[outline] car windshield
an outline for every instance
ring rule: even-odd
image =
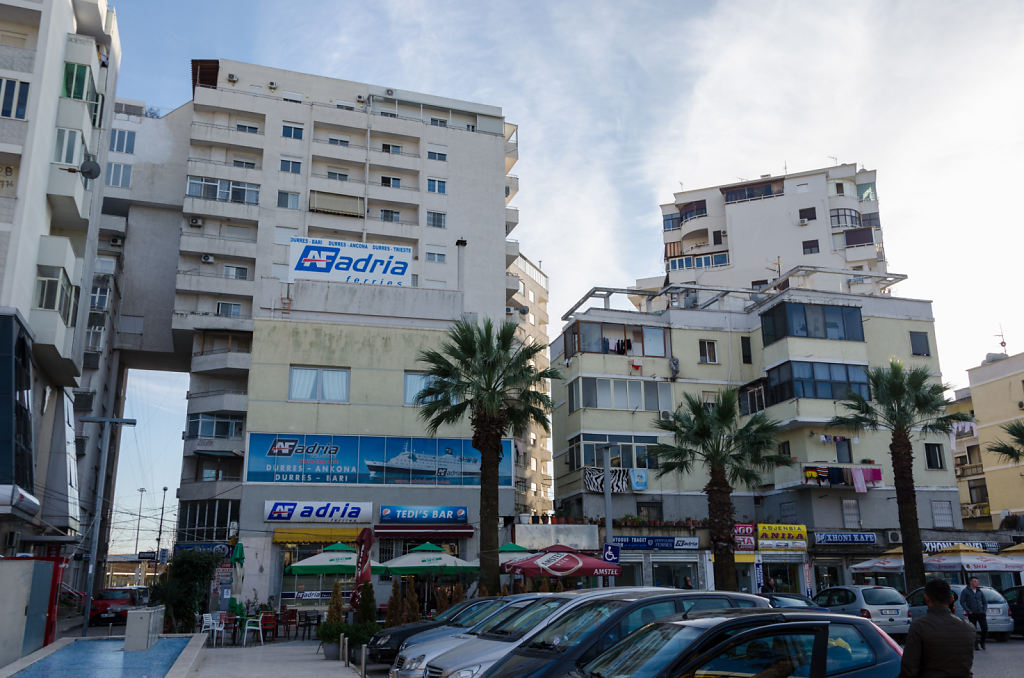
[[[518,640],[556,610],[568,602],[566,598],[552,598],[537,601],[523,609],[517,614],[490,629],[486,635],[491,638],[509,641]]]
[[[626,605],[626,601],[614,600],[599,600],[579,607],[569,612],[537,634],[529,644],[530,648],[562,652],[576,644],[582,637],[593,631],[618,609]]]
[[[442,612],[435,616],[433,620],[443,623],[446,623],[460,613],[465,610],[468,606],[476,601],[469,600],[461,602]]]
[[[702,630],[696,627],[673,624],[651,624],[618,643],[584,667],[585,674],[594,678],[644,678],[656,675],[681,655],[702,634]]]
[[[773,601],[777,607],[808,607],[815,604],[811,601],[803,598],[778,595],[773,597]]]
[[[907,602],[899,592],[893,589],[885,588],[867,588],[862,590],[862,593],[865,603],[869,605],[903,605]]]
[[[97,600],[117,601],[130,601],[131,597],[131,592],[127,590],[101,590],[96,597]]]
[[[993,589],[987,587],[982,589],[986,603],[990,605],[1005,604],[1006,602],[1002,595]]]
[[[516,601],[499,610],[489,617],[480,622],[469,632],[475,634],[485,633],[503,624],[514,616],[518,615],[527,606],[535,601],[531,600]]]
[[[463,613],[454,618],[450,623],[450,625],[463,628],[468,628],[475,625],[490,615],[499,608],[506,604],[506,601],[498,599],[489,600],[484,603],[468,609]]]

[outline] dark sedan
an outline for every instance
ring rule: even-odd
[[[678,676],[801,676],[805,678],[822,678],[840,673],[844,678],[874,678],[895,676],[899,672],[902,650],[892,639],[869,620],[852,616],[781,608],[772,610],[739,610],[727,612],[699,612],[649,624],[620,642],[587,664],[567,674],[573,678],[671,678]]]
[[[430,620],[406,624],[386,629],[374,635],[367,646],[368,655],[371,662],[392,664],[403,642],[410,637],[423,631],[445,625],[460,627],[466,626],[459,623],[459,617],[470,614],[479,607],[489,603],[497,597],[486,597],[466,600],[456,604],[440,613]]]
[[[1024,586],[1016,586],[1005,589],[1001,592],[1009,605],[1010,614],[1014,622],[1013,633],[1024,635]]]

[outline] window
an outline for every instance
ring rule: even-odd
[[[830,220],[832,228],[847,228],[856,227],[861,225],[860,214],[857,210],[845,208],[841,209],[830,209]]]
[[[301,161],[282,158],[280,161],[280,171],[284,172],[297,174],[301,173]]]
[[[447,161],[447,146],[431,144],[428,144],[427,151],[427,158],[431,160],[442,161]]]
[[[299,194],[295,192],[278,191],[278,195],[277,206],[280,208],[295,209],[299,209]]]
[[[107,164],[107,169],[105,181],[107,186],[125,188],[129,188],[131,180],[131,165],[111,162]]]
[[[349,402],[349,370],[312,367],[301,367],[291,366],[290,371],[288,400],[301,401],[330,402]]]
[[[717,363],[717,342],[712,340],[703,340],[699,340],[699,362],[704,363],[713,364]]]
[[[725,194],[725,201],[726,203],[770,197],[783,194],[780,185],[780,189],[773,193],[772,185],[769,183],[754,186],[742,187],[727,190]]]
[[[236,123],[236,131],[246,133],[255,134],[259,133],[257,126],[249,124],[243,123]]]
[[[684,223],[690,220],[707,215],[706,202],[705,200],[701,200],[683,205],[679,208],[679,212],[681,223]]]
[[[758,291],[767,288],[768,284],[768,280],[755,280],[751,282],[751,289]]]
[[[937,443],[925,443],[926,468],[937,470],[945,468],[945,462],[942,445]]]
[[[402,154],[402,146],[394,144],[386,143],[382,143],[382,152],[390,154]]]
[[[852,457],[851,442],[848,438],[844,438],[841,440],[835,440],[835,446],[837,458],[837,463],[852,463]]]
[[[91,326],[86,328],[85,337],[86,346],[85,350],[93,352],[98,352],[103,350],[104,338],[104,326]]]
[[[641,502],[637,501],[637,516],[646,521],[659,521],[663,520],[663,508],[661,502]]]
[[[112,129],[111,131],[109,151],[118,152],[129,154],[134,154],[135,132],[126,130]]]
[[[768,371],[768,404],[772,405],[792,398],[843,399],[851,392],[856,393],[866,399],[871,399],[866,366],[798,361],[784,363]]]
[[[53,160],[54,162],[63,164],[76,165],[80,164],[82,156],[82,143],[78,131],[71,129],[57,128],[56,133],[56,142]]]
[[[927,332],[910,331],[911,353],[916,356],[930,356],[930,350]]]
[[[299,93],[295,92],[287,91],[282,91],[281,95],[283,100],[296,103],[301,103],[303,99],[303,95]]]
[[[237,168],[250,169],[255,169],[257,164],[253,161],[243,160],[237,159],[233,159],[232,165]]]
[[[835,195],[844,195],[845,193],[844,184],[841,182],[835,182]]]
[[[390,118],[397,118],[397,114],[394,112],[384,111],[380,111],[380,115],[381,117]]]
[[[446,213],[440,212],[427,211],[426,216],[426,225],[431,227],[440,228],[446,228]]]
[[[241,303],[223,302],[217,302],[216,315],[222,317],[238,318],[241,317]]]
[[[828,629],[828,638],[826,654],[826,675],[833,675],[875,665],[876,661],[871,645],[852,624],[830,623]]]
[[[433,118],[433,116],[430,120],[430,125],[433,126],[443,127],[447,127],[447,120],[438,118]]]
[[[204,177],[188,176],[186,196],[225,202],[232,202],[257,205],[259,201],[259,185],[249,183]]]
[[[400,220],[400,213],[398,210],[386,209],[380,209],[380,220],[384,222],[391,222],[398,223]]]
[[[799,219],[804,220],[816,220],[816,207],[810,207],[808,208],[800,208],[798,215]]]
[[[752,353],[750,337],[744,336],[740,338],[741,348],[742,363],[747,364],[752,364]]]
[[[72,285],[63,268],[59,267],[38,265],[37,270],[37,279],[35,307],[58,312],[65,326],[72,327],[77,314],[78,296],[78,288]]]
[[[224,265],[224,277],[229,279],[246,280],[248,279],[248,270],[246,266],[230,265]]]
[[[0,117],[19,119],[25,119],[29,89],[29,83],[10,79],[0,79]]]
[[[98,111],[99,96],[95,88],[90,66],[65,62],[65,69],[61,92],[61,96],[88,102],[92,110],[92,115],[95,123],[95,117]]]
[[[720,230],[714,230],[712,233],[712,243],[715,245],[722,245],[724,237],[725,232]]]
[[[107,308],[109,299],[109,288],[105,286],[96,286],[94,285],[91,290],[90,299],[90,308],[96,310],[104,310]]]
[[[671,386],[667,381],[654,381],[635,379],[608,379],[588,377],[581,377],[569,383],[569,412],[582,408],[594,408],[636,411],[641,410],[656,412],[661,411],[670,411],[674,409]]]
[[[797,507],[795,501],[786,501],[779,504],[779,518],[781,523],[790,524],[797,522]]]
[[[805,676],[810,674],[815,638],[815,631],[802,629],[789,631],[778,631],[756,636],[752,639],[745,639],[732,642],[722,652],[699,667],[691,674],[692,678],[705,678],[729,676]]]
[[[765,409],[765,391],[763,381],[751,385],[745,386],[740,390],[739,397],[739,406],[741,414],[746,415],[753,414]],[[788,451],[788,443],[784,443],[787,447]]]
[[[829,306],[786,302],[775,306],[761,314],[761,324],[763,344],[767,346],[787,336],[800,337],[821,338],[833,340],[864,341],[863,327],[860,308],[855,307]]]
[[[332,180],[341,181],[348,181],[348,174],[342,171],[329,169],[326,174],[328,179]]]
[[[446,180],[433,178],[428,178],[428,192],[442,194],[446,194]]]
[[[114,274],[116,271],[116,257],[98,256],[95,261],[94,268],[94,273],[98,275],[105,274]]]
[[[667,231],[680,229],[681,223],[681,217],[679,213],[675,213],[671,214],[663,215],[663,230]]]
[[[350,143],[349,139],[341,137],[328,137],[328,144],[331,145],[343,146],[347,147]]]
[[[781,441],[777,446],[777,454],[784,457],[791,457],[791,446],[789,441]]]
[[[873,212],[871,213],[863,213],[861,216],[861,225],[867,227],[880,228],[879,212]]]
[[[819,253],[820,250],[818,240],[813,240],[803,241],[802,245],[803,249],[803,255]]]
[[[529,312],[528,317],[528,322],[532,325],[536,325],[536,319],[534,314]]]
[[[969,480],[968,485],[971,503],[984,503],[989,501],[987,490],[987,484],[984,478]]]
[[[196,455],[196,470],[194,480],[200,482],[227,481],[241,481],[241,460],[228,458],[222,458]]]
[[[301,140],[303,136],[303,127],[292,124],[284,124],[282,127],[282,136],[285,138],[289,138],[297,140]]]
[[[426,261],[432,263],[444,263],[446,258],[446,248],[442,246],[428,246],[426,248]]]
[[[380,182],[381,186],[391,187],[396,188],[400,188],[401,180],[399,177],[386,176],[382,176]]]
[[[530,467],[532,471],[537,471],[538,466],[536,458],[531,456],[530,459]]]
[[[938,528],[943,527],[947,527],[951,528],[955,526],[953,516],[952,503],[949,501],[932,501],[931,504],[934,527]]]
[[[529,289],[528,292],[528,300],[532,303],[536,301],[536,295],[534,291],[535,290]]]
[[[424,373],[418,372],[405,372],[404,379],[404,404],[411,406],[416,405],[416,395],[431,383],[432,377]]]

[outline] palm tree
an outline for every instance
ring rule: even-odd
[[[502,438],[510,432],[515,436],[524,435],[531,421],[549,431],[547,415],[551,407],[550,397],[540,390],[546,380],[561,378],[559,372],[551,367],[538,371],[532,361],[548,347],[542,343],[525,344],[516,338],[517,323],[506,321],[496,328],[489,318],[481,326],[462,318],[450,327],[440,351],[428,350],[420,353],[419,361],[426,364],[427,384],[417,395],[415,401],[430,433],[434,435],[442,425],[455,425],[468,416],[473,431],[472,444],[481,454],[480,507],[480,585],[490,592],[499,592],[498,525],[498,473],[502,452]]]
[[[970,420],[965,413],[944,413],[950,403],[943,394],[949,387],[933,380],[930,371],[924,367],[905,368],[899,361],[892,359],[888,367],[871,368],[868,373],[871,401],[859,393],[849,392],[841,404],[850,414],[833,417],[828,426],[849,428],[855,430],[888,430],[891,436],[889,447],[893,470],[898,513],[902,535],[907,590],[913,590],[925,584],[923,554],[917,508],[915,484],[913,474],[913,453],[911,438],[912,432],[949,434],[955,422]]]
[[[988,445],[986,449],[997,454],[1005,460],[1012,463],[1024,462],[1024,420],[1016,420],[1002,426],[1003,431],[1011,437],[1012,442],[1008,443],[998,440],[994,443]]]
[[[659,477],[671,472],[689,474],[699,465],[708,471],[709,479],[703,490],[708,499],[709,532],[714,556],[715,588],[722,590],[737,590],[733,535],[735,522],[732,493],[736,485],[752,487],[760,483],[762,473],[780,465],[790,465],[790,457],[766,452],[777,449],[776,435],[779,430],[779,422],[768,418],[763,412],[753,415],[741,427],[736,390],[725,390],[718,393],[714,403],[708,403],[690,394],[685,394],[685,400],[668,420],[656,419],[653,426],[673,435],[673,443],[660,443],[649,448],[659,459]]]

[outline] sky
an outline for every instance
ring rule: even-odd
[[[496,105],[519,127],[519,193],[510,204],[520,209],[520,223],[511,236],[550,275],[550,335],[558,335],[561,315],[592,286],[622,286],[663,271],[660,206],[676,192],[745,179],[825,167],[839,161],[878,170],[879,204],[889,270],[910,276],[893,289],[896,295],[932,300],[943,379],[955,387],[967,386],[966,370],[1000,349],[998,334],[1004,333],[1009,354],[1024,351],[1024,322],[1015,277],[1024,237],[1011,203],[1020,190],[1014,174],[1024,156],[1024,86],[1024,3],[1008,1],[718,2],[314,2],[112,2],[117,12],[123,53],[117,94],[169,111],[190,99],[190,58],[224,58]],[[133,475],[123,439],[116,503],[137,513],[138,487],[167,484],[176,488],[187,382],[162,375],[132,375],[127,401],[152,415],[151,433],[139,432],[141,448],[170,457],[156,465],[139,464],[155,476]],[[143,498],[145,516],[160,508],[151,490]]]

